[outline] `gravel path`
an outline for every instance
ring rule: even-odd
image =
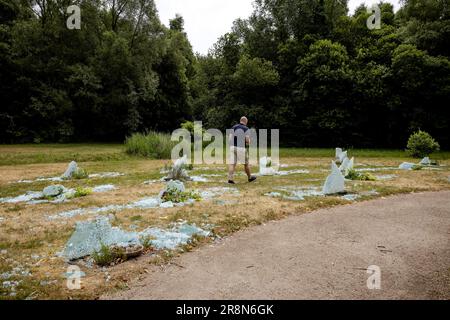
[[[441,192],[403,195],[345,206],[321,210],[308,214],[296,216],[243,231],[217,243],[183,255],[171,265],[163,269],[155,267],[145,280],[133,284],[131,289],[106,298],[119,299],[450,299],[450,191]],[[381,268],[381,290],[369,290],[367,286],[367,268],[373,264]]]

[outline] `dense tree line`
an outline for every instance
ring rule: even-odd
[[[418,129],[429,131],[445,148],[449,148],[450,48],[450,6],[447,0],[404,0],[401,10],[395,13],[391,4],[381,3],[382,19],[381,29],[369,30],[365,23],[371,14],[363,5],[352,15],[348,15],[347,0],[256,0],[254,13],[248,18],[235,21],[232,30],[220,38],[208,55],[194,55],[184,30],[183,18],[177,15],[167,28],[161,23],[153,0],[0,0],[0,142],[122,140],[126,135],[147,130],[170,131],[179,127],[184,120],[202,120],[209,127],[225,129],[245,113],[256,128],[280,128],[282,142],[287,145],[306,146],[404,147],[408,136]],[[80,5],[82,12],[82,30],[69,30],[66,26],[67,15],[66,8],[72,4]]]
[[[183,29],[183,17],[174,17],[168,29],[161,24],[153,0],[0,0],[0,44],[1,82],[0,141],[43,141],[110,140],[123,140],[126,134],[145,129],[166,130],[177,128],[182,121],[191,117],[192,92],[189,85],[195,73],[196,60]],[[70,30],[66,27],[67,9],[73,3],[81,8],[82,30]]]
[[[325,0],[255,0],[255,12],[249,19],[236,21],[231,32],[223,36],[208,56],[199,58],[201,68],[198,77],[202,94],[194,103],[194,117],[205,120],[211,126],[222,128],[236,119],[238,114],[248,114],[257,127],[280,128],[284,144],[307,146],[404,147],[408,136],[418,129],[427,130],[438,139],[443,147],[449,147],[450,49],[450,6],[448,0],[407,0],[395,15],[391,4],[381,3],[382,23],[380,30],[369,30],[365,22],[371,15],[363,5],[352,16],[348,15],[347,1]]]

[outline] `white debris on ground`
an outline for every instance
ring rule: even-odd
[[[278,198],[282,198],[286,200],[299,201],[303,201],[307,197],[324,196],[324,194],[317,189],[319,188],[313,188],[315,187],[304,189],[291,190],[290,188],[284,187],[277,188],[277,190],[283,191],[283,193],[279,192],[272,192],[265,195],[268,196]]]
[[[33,180],[20,180],[16,183],[26,183],[30,184],[36,182],[41,182],[45,181],[52,182],[61,182],[72,179],[75,174],[80,171],[80,169],[75,161],[72,161],[68,166],[66,170],[62,176],[45,178],[46,177],[39,177]],[[113,178],[123,176],[125,175],[123,173],[115,172],[106,172],[93,174],[88,175],[88,178]]]
[[[22,283],[22,280],[18,280],[20,281],[4,281],[2,282],[2,286],[4,289],[8,289],[10,291],[9,294],[10,297],[15,297],[17,294],[16,289],[17,291],[17,287]]]
[[[360,172],[373,172],[384,171],[397,170],[400,168],[394,167],[379,167],[375,168],[361,168],[355,169],[355,171]]]
[[[16,182],[19,183],[25,183],[30,184],[36,182],[45,182],[43,181],[52,182],[61,182],[65,180],[60,177],[54,177],[46,178],[40,177],[33,180],[20,180]]]
[[[103,172],[105,173],[101,173],[91,174],[87,177],[92,178],[114,178],[124,176],[126,175],[124,173],[114,172]]]
[[[237,188],[223,187],[216,187],[212,188],[209,188],[200,192],[200,195],[202,199],[207,200],[212,199],[216,197],[218,197],[224,194],[239,195],[239,191]]]
[[[375,190],[370,190],[372,191],[368,191],[362,192],[358,194],[348,194],[341,197],[343,199],[349,201],[355,201],[361,198],[362,197],[376,196],[379,195],[379,192]]]
[[[403,162],[405,163],[402,163],[399,167],[399,169],[404,170],[412,170],[416,165],[413,163]]]
[[[206,178],[202,176],[192,176],[191,179],[192,182],[197,182],[206,183],[210,181]]]
[[[40,192],[28,191],[28,192],[22,195],[16,197],[0,198],[0,203],[16,203],[33,201],[33,200],[42,198],[44,196],[42,192]]]
[[[68,189],[61,185],[52,185],[47,187],[41,192],[29,191],[22,195],[16,197],[0,198],[0,203],[11,203],[11,204],[24,202],[28,204],[34,204],[51,203],[61,203],[65,202],[76,194],[76,189]],[[116,189],[115,185],[102,185],[93,188],[92,192],[99,193],[108,192]]]
[[[4,222],[4,218],[0,216],[0,224],[3,220]]]
[[[108,218],[98,218],[92,221],[78,223],[75,231],[67,243],[61,256],[70,261],[82,258],[91,255],[100,250],[102,245],[109,246],[129,247],[141,244],[142,239],[149,239],[154,247],[158,249],[175,249],[178,245],[187,244],[193,235],[209,236],[210,232],[197,227],[194,225],[190,225],[185,222],[174,225],[171,229],[167,230],[159,228],[150,228],[140,232],[128,232],[116,227],[112,227]]]
[[[278,176],[285,176],[299,174],[308,174],[311,172],[308,170],[303,170],[299,169],[299,170],[279,171],[275,174]]]
[[[105,185],[103,185],[97,186],[92,189],[92,192],[97,193],[103,193],[115,190],[117,189],[115,185],[109,184]]]
[[[398,177],[396,176],[398,175],[378,175],[374,177],[378,180],[392,180]]]
[[[280,193],[276,191],[265,194],[267,196],[277,198],[281,198],[286,200],[297,201],[304,201],[308,197],[322,197],[326,195],[316,187],[311,187],[307,188],[297,189],[294,187],[279,187],[275,189],[281,191]],[[370,190],[372,191],[361,192],[358,194],[349,194],[338,196],[345,200],[351,201],[355,201],[362,197],[380,195],[376,190]]]
[[[143,184],[148,185],[150,185],[158,183],[162,183],[166,182],[165,178],[162,178],[158,180],[154,179],[156,180],[148,180],[143,182]]]
[[[185,188],[183,183],[179,181],[170,181],[158,197],[152,197],[146,198],[124,205],[109,205],[101,207],[81,208],[63,212],[53,215],[46,216],[48,220],[70,219],[78,216],[98,214],[106,213],[115,211],[115,212],[132,209],[142,209],[140,210],[160,208],[164,209],[184,206],[193,204],[197,201],[194,199],[189,199],[184,202],[178,203],[174,203],[171,201],[164,202],[162,199],[163,193],[174,189],[180,192],[185,192]],[[209,188],[199,192],[202,200],[209,200],[226,194],[239,195],[239,190],[235,188],[225,188],[217,187],[215,188]]]
[[[341,197],[343,199],[349,201],[355,201],[361,197],[360,195],[354,194],[347,194],[349,195],[345,195]]]
[[[50,182],[62,182],[66,180],[61,177],[50,177],[48,178],[40,177],[33,180],[20,180],[15,183],[23,183],[30,184],[36,182],[45,182],[43,181]],[[116,172],[107,172],[103,173],[91,174],[87,177],[91,179],[100,178],[114,178],[118,177],[125,176],[125,174]]]
[[[22,267],[22,266],[18,266],[14,268],[11,271],[2,273],[0,275],[0,279],[4,280],[8,280],[14,277],[27,277],[32,276],[32,274],[29,270]]]

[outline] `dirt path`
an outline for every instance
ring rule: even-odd
[[[156,268],[144,281],[133,284],[131,290],[119,293],[112,299],[411,299],[450,298],[450,192],[443,192],[406,195],[317,211],[313,213],[289,218],[244,231],[218,243],[181,256],[172,265],[162,269]],[[381,267],[381,290],[368,290],[367,283],[369,276],[366,270],[371,264]]]

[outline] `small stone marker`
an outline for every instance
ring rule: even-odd
[[[63,179],[71,179],[74,173],[78,171],[78,166],[76,162],[74,161],[72,161],[69,165],[66,171],[62,176]]]
[[[56,197],[62,194],[65,190],[64,186],[60,185],[53,185],[46,187],[43,191],[43,195],[46,197]]]

